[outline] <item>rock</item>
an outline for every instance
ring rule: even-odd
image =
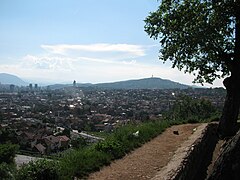
[[[179,131],[173,131],[173,134],[178,135],[179,135]]]
[[[208,179],[209,180],[231,180],[239,180],[240,178],[240,129],[235,136],[233,138],[229,139],[227,143],[223,148],[221,153],[217,159],[214,165],[213,170]]]
[[[195,127],[192,131],[192,134],[198,129],[196,128]]]

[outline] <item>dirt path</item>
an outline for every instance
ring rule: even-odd
[[[91,174],[89,177],[90,180],[96,179],[97,180],[124,180],[122,179],[132,180],[141,179],[141,180],[153,178],[156,174],[162,167],[166,166],[169,161],[174,153],[183,142],[188,139],[189,136],[193,133],[193,129],[201,124],[186,124],[184,125],[172,126],[160,135],[136,150],[119,160],[114,161],[111,165],[104,168],[98,172]],[[174,134],[173,131],[178,131],[179,135]]]

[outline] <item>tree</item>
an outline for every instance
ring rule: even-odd
[[[203,99],[195,99],[185,95],[184,95],[177,98],[176,101],[171,109],[168,113],[168,117],[182,121],[191,122],[198,122],[206,120],[213,117],[217,114],[217,110],[212,104],[209,100]]]
[[[78,139],[73,139],[71,142],[72,147],[77,149],[82,148],[86,146],[87,146],[87,142],[84,138],[80,136],[81,137],[76,138]]]
[[[160,41],[161,46],[159,59],[165,61],[172,61],[172,66],[184,71],[186,73],[193,73],[195,76],[194,82],[205,83],[203,82],[211,83],[217,78],[222,78],[226,77],[223,82],[224,86],[226,87],[227,93],[223,110],[218,129],[220,134],[222,137],[234,135],[236,133],[237,121],[240,103],[240,70],[240,0],[162,0],[159,7],[155,12],[151,12],[145,20],[145,30],[151,38]]]
[[[69,128],[65,128],[63,131],[58,133],[57,136],[63,136],[64,135],[70,138],[71,134],[71,130]]]
[[[5,143],[10,142],[14,144],[17,144],[18,142],[17,138],[15,134],[14,130],[13,130],[9,128],[4,128],[0,129],[0,142],[1,144]]]

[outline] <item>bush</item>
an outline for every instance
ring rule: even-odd
[[[82,148],[87,146],[87,142],[84,138],[80,136],[81,137],[79,137],[76,139],[71,140],[71,143],[72,147],[77,149]]]
[[[111,138],[110,139],[97,143],[95,147],[96,150],[102,152],[106,153],[112,156],[112,157],[110,158],[115,159],[122,157],[125,153],[122,143],[117,140],[118,139]]]
[[[29,164],[25,165],[17,172],[16,179],[19,180],[57,180],[60,178],[59,173],[60,168],[59,167],[56,161],[41,159],[43,160],[38,160],[34,162],[30,162]]]
[[[69,153],[65,154],[65,155],[60,161],[61,173],[61,178],[64,179],[74,179],[72,178],[77,177],[81,178],[86,176],[90,173],[99,170],[102,166],[110,164],[110,156],[103,152],[97,151],[93,148],[84,148],[86,149],[73,150]]]
[[[13,144],[1,144],[0,147],[0,163],[4,163],[3,162],[10,164],[8,163],[13,163],[16,152],[18,150],[18,146]]]
[[[10,165],[6,163],[1,163],[0,166],[0,175],[1,179],[8,180],[13,180],[14,178],[14,174],[13,176],[15,168],[15,167],[12,166],[14,165]]]

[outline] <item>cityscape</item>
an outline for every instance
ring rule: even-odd
[[[165,114],[169,111],[181,95],[185,95],[197,99],[207,99],[216,107],[220,110],[223,106],[226,91],[222,88],[198,88],[176,89],[99,89],[90,87],[80,88],[74,79],[72,86],[52,90],[48,87],[41,87],[36,84],[30,84],[26,86],[19,87],[14,85],[4,86],[0,86],[0,119],[1,130],[6,129],[10,130],[12,134],[12,141],[20,145],[20,149],[34,154],[50,154],[59,152],[71,148],[71,140],[81,137],[90,142],[96,142],[103,138],[94,136],[92,133],[97,132],[105,132],[110,133],[115,129],[130,123],[138,123],[163,119]]]

